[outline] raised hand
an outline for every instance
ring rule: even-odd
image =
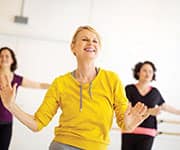
[[[7,110],[11,105],[12,104],[14,103],[16,92],[16,88],[17,84],[14,84],[12,88],[10,81],[6,75],[2,75],[1,77],[0,75],[0,95],[2,102],[5,108],[6,106]]]
[[[125,117],[124,119],[126,130],[131,132],[132,131],[139,125],[150,115],[148,110],[147,106],[146,106],[142,103],[138,102],[133,108],[131,105],[131,103],[129,103],[128,107],[125,113]]]

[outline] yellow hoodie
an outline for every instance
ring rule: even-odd
[[[39,130],[46,126],[50,122],[52,118],[56,113],[59,107],[62,112],[59,119],[59,125],[55,129],[55,136],[54,141],[59,142],[77,147],[81,149],[90,150],[106,150],[109,143],[109,132],[111,128],[112,124],[114,111],[115,111],[117,122],[120,128],[124,128],[124,114],[126,110],[128,101],[125,95],[124,89],[120,80],[116,74],[110,71],[99,69],[98,73],[94,80],[90,83],[84,84],[80,84],[73,76],[70,72],[62,76],[56,78],[48,90],[46,94],[43,102],[35,114],[35,119],[37,122]]]

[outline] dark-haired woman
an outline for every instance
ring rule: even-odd
[[[164,111],[178,115],[180,115],[180,110],[177,109],[165,103],[165,101],[157,88],[151,86],[150,83],[154,80],[155,80],[156,76],[155,71],[156,73],[156,68],[154,64],[153,63],[149,61],[144,61],[146,62],[140,62],[136,64],[133,70],[133,74],[134,78],[138,81],[136,84],[131,84],[126,86],[125,88],[127,97],[132,104],[133,107],[137,102],[141,102],[145,104],[149,109],[150,116],[146,119],[136,128],[131,132],[124,132],[122,135],[122,150],[151,150],[153,143],[155,135],[156,137],[157,131],[157,123],[156,116],[160,111]]]
[[[16,74],[15,71],[17,68],[17,62],[15,54],[13,50],[7,47],[2,47],[0,50],[0,76],[6,75],[9,79],[10,82],[11,80],[11,84],[17,83],[17,89],[19,85],[20,86],[29,88],[46,89],[49,87],[49,84],[45,83],[41,83],[29,80],[21,76]],[[12,134],[12,114],[4,107],[0,97],[0,150],[8,150]]]

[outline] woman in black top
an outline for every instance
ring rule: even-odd
[[[126,86],[126,89],[125,87],[127,97],[133,106],[139,101],[145,104],[149,109],[149,111],[151,115],[145,120],[132,132],[127,132],[122,134],[122,145],[121,149],[124,150],[151,150],[153,143],[154,137],[156,136],[157,132],[157,123],[156,116],[160,111],[160,110],[175,114],[180,115],[180,110],[177,109],[165,103],[165,101],[161,95],[157,88],[151,86],[150,83],[154,80],[155,80],[156,75],[155,74],[156,70],[155,66],[152,62],[148,61],[144,61],[146,62],[140,62],[136,64],[133,70],[133,74],[135,79],[139,81],[135,84],[131,84]]]

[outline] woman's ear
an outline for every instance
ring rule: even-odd
[[[71,49],[72,53],[76,56],[76,53],[74,51],[74,43],[71,44]]]
[[[74,43],[71,43],[71,49],[72,51],[74,47]]]

